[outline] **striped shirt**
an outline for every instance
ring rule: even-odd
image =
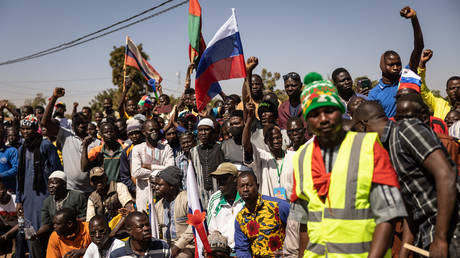
[[[130,244],[130,240],[126,241],[125,245],[111,252],[110,258],[122,258],[135,257],[158,258],[167,258],[171,257],[170,249],[167,243],[163,240],[157,239],[152,238],[148,249],[143,256],[138,255],[131,249]]]

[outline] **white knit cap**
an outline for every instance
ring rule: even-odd
[[[208,118],[204,118],[200,120],[197,127],[203,126],[203,125],[205,126],[209,126],[214,129],[215,128],[214,124],[212,120]]]
[[[54,171],[49,177],[49,179],[54,178],[58,178],[63,180],[67,182],[67,178],[65,172],[58,170],[56,171]]]

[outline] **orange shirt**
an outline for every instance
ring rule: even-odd
[[[54,231],[51,235],[49,239],[46,258],[60,258],[64,256],[69,251],[83,248],[87,248],[91,242],[89,231],[88,222],[78,222],[78,226],[79,230],[76,234],[74,234],[69,237],[64,237],[60,236]]]

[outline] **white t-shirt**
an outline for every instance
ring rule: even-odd
[[[84,258],[107,258],[111,255],[110,254],[112,251],[125,246],[125,242],[115,238],[107,252],[103,257],[101,257],[97,245],[92,242],[91,243],[88,247],[83,257]]]

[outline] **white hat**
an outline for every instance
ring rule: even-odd
[[[215,128],[214,123],[211,119],[207,118],[204,118],[200,120],[197,127],[204,126],[209,126],[214,129]]]
[[[67,178],[65,172],[58,170],[56,171],[54,171],[49,177],[49,179],[54,178],[58,178],[64,180],[66,182],[67,182]]]

